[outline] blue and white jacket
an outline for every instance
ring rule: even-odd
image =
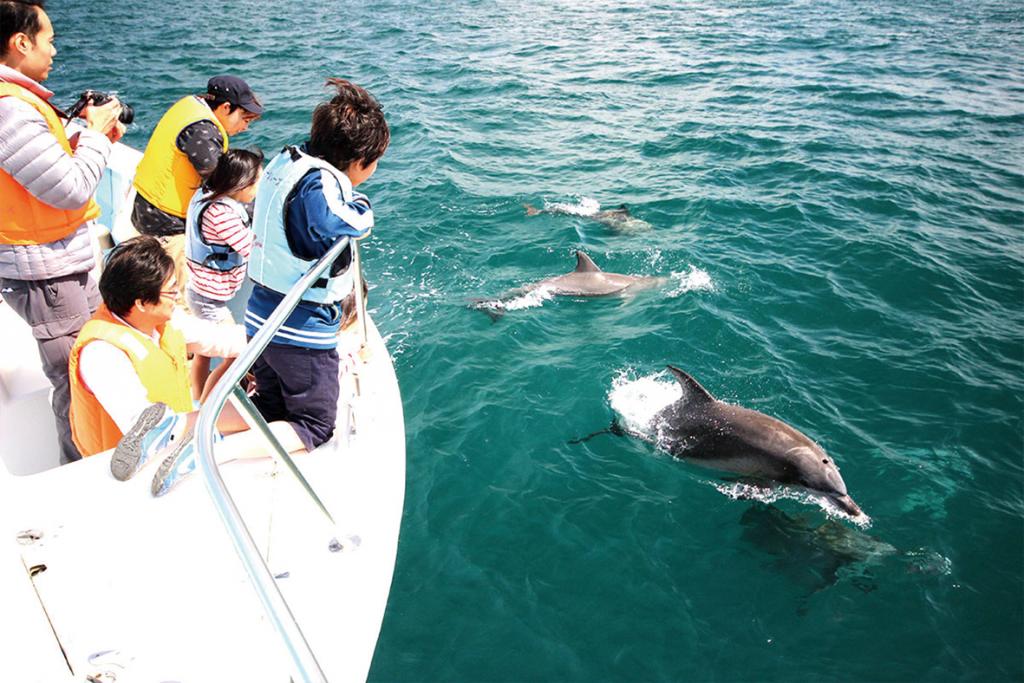
[[[288,198],[282,214],[260,216],[261,206],[267,205],[259,199],[266,192],[279,192],[281,188],[273,188],[264,178],[257,197],[254,224],[264,220],[268,228],[282,230],[293,255],[310,266],[327,252],[341,236],[363,237],[373,228],[373,214],[367,196],[354,191],[343,174],[319,168],[312,168],[302,176],[286,194]],[[302,300],[270,343],[316,349],[335,349],[342,316],[340,300],[327,303]],[[262,285],[255,281],[245,316],[246,334],[254,335],[285,296],[285,292]],[[349,265],[350,251],[346,249],[330,271],[336,275]],[[273,262],[267,261],[264,268],[273,268]],[[268,167],[269,172],[278,159],[274,159]],[[294,264],[281,265],[291,271]],[[290,154],[287,148],[282,154]]]

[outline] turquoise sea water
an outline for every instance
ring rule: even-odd
[[[408,488],[395,580],[370,679],[382,681],[872,681],[1021,680],[1024,676],[1024,401],[1024,10],[1018,2],[688,2],[292,3],[187,1],[159,4],[70,1],[51,3],[60,54],[49,84],[65,104],[86,87],[116,90],[139,111],[127,142],[141,148],[164,108],[220,71],[241,74],[264,96],[269,113],[235,143],[275,150],[303,138],[326,76],[345,76],[369,88],[385,106],[394,142],[366,189],[374,201],[379,225],[364,257],[375,320],[390,342],[403,392],[408,434]],[[749,501],[741,485],[673,459],[642,442],[612,435],[568,443],[609,425],[615,405],[642,412],[666,362],[687,369],[717,396],[783,418],[820,442],[838,462],[851,493],[872,519],[866,528],[832,516],[812,502],[761,494]],[[518,301],[497,321],[465,304],[571,269],[580,247],[610,271],[674,276],[667,287],[628,299]],[[578,210],[627,204],[650,228],[622,233],[580,215],[525,216],[523,202]]]

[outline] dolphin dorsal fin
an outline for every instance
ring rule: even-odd
[[[681,400],[687,402],[712,402],[716,400],[706,389],[691,376],[687,373],[676,367],[670,365],[666,367],[677,379],[684,389],[683,396]]]
[[[601,272],[601,270],[592,260],[588,255],[581,251],[576,251],[577,261],[577,265],[574,272]]]

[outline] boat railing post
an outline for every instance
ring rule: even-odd
[[[234,388],[249,370],[308,290],[331,265],[348,245],[353,245],[353,262],[356,267],[357,292],[361,294],[361,271],[358,265],[358,249],[354,240],[344,237],[336,242],[292,288],[217,383],[206,402],[200,409],[194,433],[198,470],[271,623],[283,641],[291,661],[297,682],[325,681],[326,677],[250,533],[222,478],[213,454],[214,435],[217,419]],[[356,296],[361,324],[365,325],[365,308],[362,296]],[[283,452],[278,442],[273,451]],[[264,433],[276,442],[269,429]],[[312,492],[307,482],[299,476],[302,483]],[[298,472],[291,462],[290,471]],[[319,503],[319,498],[313,493],[313,500]],[[287,464],[291,457],[284,452]]]
[[[363,289],[363,277],[361,263],[360,245],[358,241],[353,240],[352,245],[352,264],[354,271],[355,279],[354,290],[360,337],[360,349],[366,346],[368,339],[368,330],[366,318],[366,301]]]

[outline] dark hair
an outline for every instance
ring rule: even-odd
[[[310,152],[343,171],[353,162],[358,161],[365,167],[383,156],[390,140],[390,133],[380,105],[366,90],[344,79],[330,78],[325,85],[336,88],[337,93],[332,99],[317,106],[313,113],[310,139],[308,148]]]
[[[210,200],[219,198],[250,186],[258,180],[264,157],[261,151],[253,151],[242,149],[230,149],[222,154],[215,167],[203,184],[203,189],[206,194],[204,198]]]
[[[240,108],[240,105],[229,102],[228,100],[221,97],[215,96],[208,93],[198,94],[197,97],[206,101],[211,110],[215,110],[225,103],[229,105],[228,114],[233,113],[236,109]]]
[[[215,110],[225,103],[229,105],[228,113],[234,113],[237,109],[241,108],[241,105],[233,103],[226,98],[208,93],[203,93],[196,96],[199,98],[205,100],[211,110]],[[253,93],[252,98],[255,103],[262,106],[262,101]],[[252,116],[258,116],[254,114]]]
[[[131,310],[137,300],[152,304],[159,303],[164,282],[175,270],[174,261],[155,237],[142,235],[122,242],[109,252],[99,283],[100,294],[108,309],[117,316],[124,316]]]
[[[19,33],[25,33],[35,44],[36,36],[43,27],[38,15],[44,10],[45,0],[0,0],[0,57],[6,56],[11,38]]]

